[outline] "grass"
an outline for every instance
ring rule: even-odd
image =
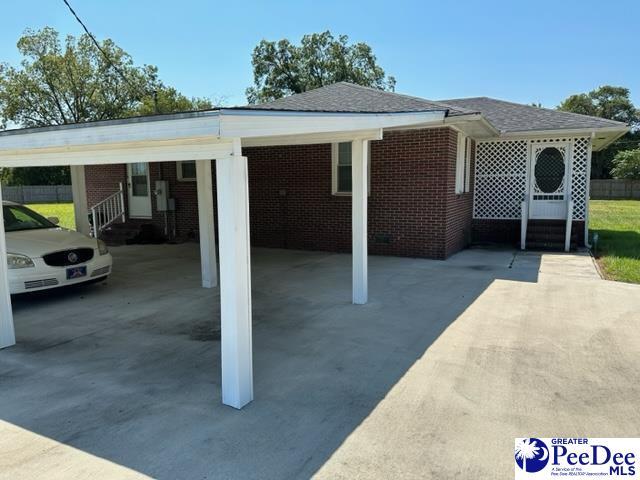
[[[599,237],[595,250],[596,257],[603,272],[608,279],[634,283],[640,283],[640,200],[590,200],[590,229],[592,233],[597,233]]]
[[[45,217],[58,217],[60,221],[59,226],[75,230],[75,222],[73,204],[71,203],[62,203],[60,204],[35,204],[27,205],[28,207]]]

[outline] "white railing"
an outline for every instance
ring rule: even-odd
[[[92,236],[98,237],[102,230],[119,220],[125,223],[126,219],[123,184],[119,183],[119,190],[92,207],[91,206],[92,226]]]
[[[571,240],[572,227],[573,207],[574,202],[570,198],[567,202],[567,214],[566,218],[565,239],[565,252],[570,252]]]
[[[528,195],[523,202],[522,200],[521,207],[521,240],[520,244],[521,250],[526,250],[526,245],[527,229],[529,217],[529,208]]]

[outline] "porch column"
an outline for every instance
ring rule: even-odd
[[[76,230],[82,234],[89,235],[91,229],[88,218],[88,209],[86,189],[85,169],[83,165],[75,165],[70,167],[71,175],[72,192]]]
[[[216,160],[220,265],[221,339],[222,387],[222,400],[224,404],[240,409],[253,400],[251,282],[249,222],[248,173],[247,158],[242,156],[240,146],[236,144],[233,156]]]
[[[198,203],[199,229],[201,261],[202,281],[203,288],[212,288],[218,285],[217,274],[216,251],[214,223],[214,211],[211,160],[197,160],[196,165],[197,191]]]
[[[15,334],[13,320],[11,300],[9,290],[6,241],[5,236],[4,221],[0,221],[0,348],[4,348],[15,345]],[[2,194],[0,185],[0,205],[2,205]]]
[[[368,140],[354,140],[352,144],[352,247],[353,269],[353,304],[366,304],[368,300],[368,277],[367,212],[368,190]]]

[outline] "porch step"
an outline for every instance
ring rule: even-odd
[[[126,223],[116,223],[104,229],[99,236],[107,245],[112,246],[126,245],[138,235],[140,231],[140,225],[133,225]]]
[[[564,220],[530,220],[527,229],[527,239],[526,246],[531,249],[550,250],[564,250],[566,225]],[[575,250],[578,246],[578,232],[573,230],[571,234],[570,248]]]

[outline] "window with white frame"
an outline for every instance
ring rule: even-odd
[[[459,131],[457,139],[456,173],[455,182],[455,194],[461,194],[470,191],[471,150],[471,140]]]
[[[177,179],[180,181],[196,181],[196,166],[195,161],[183,161],[181,162],[177,162]]]
[[[335,195],[352,195],[352,142],[332,143],[332,193]],[[367,141],[368,149],[368,192],[370,195],[371,169],[371,151],[370,147],[371,143]]]

